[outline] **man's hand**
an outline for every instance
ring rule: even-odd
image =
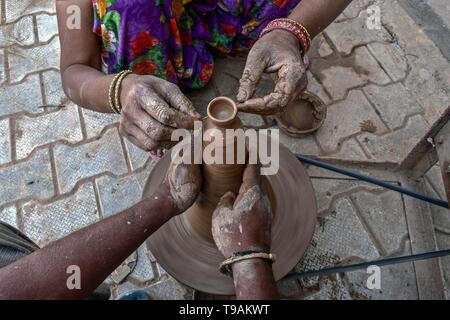
[[[262,189],[260,183],[261,179],[260,172],[260,166],[256,165],[248,165],[244,173],[243,182],[237,198],[232,192],[229,192],[222,197],[216,209],[213,214],[212,227],[212,233],[216,244],[218,248],[226,258],[230,257],[233,253],[240,251],[256,250],[266,252],[270,252],[272,214],[268,197]]]
[[[293,34],[288,31],[282,30],[273,30],[259,39],[250,50],[240,84],[239,92],[237,96],[239,111],[266,115],[278,113],[306,88],[307,83],[306,70],[301,54],[300,44],[297,38]],[[278,77],[274,91],[263,98],[252,98],[256,87],[263,73],[277,73]]]
[[[196,200],[201,188],[202,182],[202,177],[199,165],[179,163],[181,164],[172,163],[168,170],[166,177],[156,192],[153,196],[154,199],[159,200],[171,206],[174,211],[173,212],[172,216],[180,214],[187,210],[194,202]]]
[[[171,135],[173,130],[179,128],[192,129],[195,121],[202,117],[196,111],[194,107],[187,97],[182,93],[178,86],[169,82],[153,76],[145,75],[141,76],[137,75],[129,75],[124,79],[121,95],[122,108],[120,125],[119,130],[122,135],[126,137],[134,144],[146,151],[155,151],[162,148],[171,148],[176,142],[171,141]]]

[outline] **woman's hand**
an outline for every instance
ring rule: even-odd
[[[286,30],[273,30],[262,37],[255,43],[249,53],[244,71],[240,82],[240,86],[237,98],[239,111],[266,115],[278,113],[306,88],[307,83],[306,70],[301,54],[301,50],[299,42],[295,35]],[[277,73],[278,77],[274,91],[263,98],[252,98],[256,87],[263,73]]]
[[[272,215],[269,200],[267,196],[261,187],[260,166],[256,165],[248,165],[244,173],[243,182],[237,198],[232,192],[229,192],[222,197],[216,209],[213,214],[212,225],[212,231],[213,237],[218,248],[226,258],[230,257],[234,252],[253,250],[265,252],[270,252]]]
[[[177,141],[171,141],[172,131],[177,128],[192,129],[195,120],[199,120],[201,116],[196,111],[194,107],[187,97],[183,94],[177,85],[153,76],[145,75],[129,75],[124,79],[121,95],[122,110],[119,130],[122,135],[126,137],[134,144],[146,151],[155,151],[161,148],[171,148]]]

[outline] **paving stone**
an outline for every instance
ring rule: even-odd
[[[346,18],[355,18],[359,16],[362,13],[371,5],[377,2],[376,0],[353,0],[344,11],[343,14]]]
[[[0,95],[3,99],[0,99],[0,116],[8,115],[24,111],[32,113],[40,113],[44,110],[40,108],[43,104],[42,96],[39,81],[39,75],[29,75],[25,81],[19,84],[0,88]]]
[[[87,178],[105,172],[110,172],[117,175],[123,174],[127,172],[127,168],[123,153],[119,135],[116,127],[105,132],[101,139],[88,143],[76,146],[71,146],[63,144],[58,144],[54,149],[57,177],[61,192],[65,193],[70,191],[80,179]]]
[[[446,298],[448,301],[450,298],[450,258],[448,255],[447,257],[439,258],[442,271],[443,275],[444,285],[445,290]],[[450,248],[450,234],[446,234],[441,232],[435,232],[438,248],[441,250],[445,250],[449,248]]]
[[[68,103],[68,99],[65,94],[63,90],[61,81],[61,77],[60,73],[54,70],[50,70],[42,73],[44,90],[46,99],[47,105],[53,106],[57,106],[64,105]],[[76,105],[72,103],[72,104],[76,109]]]
[[[381,87],[373,85],[366,86],[363,89],[369,99],[378,111],[380,116],[388,126],[391,129],[396,129],[403,126],[405,121],[408,116],[417,113],[423,112],[422,108],[414,98],[405,88],[401,83],[397,83]]]
[[[93,185],[89,182],[80,186],[80,187],[74,194],[51,203],[47,204],[40,204],[34,201],[30,201],[22,206],[22,215],[24,226],[24,233],[42,247],[73,232],[98,221],[99,217],[97,207]]]
[[[14,45],[19,46],[23,46],[32,45],[35,41],[33,22],[33,16],[25,16],[16,22],[11,24],[0,26],[0,47],[6,47]]]
[[[427,36],[424,32],[404,10],[396,1],[384,1],[382,4],[383,22],[396,36],[396,41],[404,52],[411,69],[404,84],[407,89],[411,92],[422,106],[425,111],[425,118],[430,125],[434,123],[449,105],[450,101],[450,66],[447,59],[441,54],[440,50]]]
[[[407,60],[398,44],[393,43],[389,44],[377,43],[372,43],[367,45],[367,47],[371,53],[375,58],[381,65],[386,73],[390,76],[393,81],[399,81],[405,78],[407,71],[408,67]]]
[[[152,266],[151,261],[147,252],[145,244],[138,248],[138,256],[137,263],[133,271],[130,276],[134,279],[138,280],[140,283],[144,283],[154,279],[155,277]]]
[[[9,206],[11,207],[6,207],[0,210],[0,222],[2,222],[14,227],[18,229],[19,227],[18,219],[17,214],[17,210],[15,206]]]
[[[5,60],[4,49],[0,49],[0,85],[4,85],[3,84],[6,80],[5,65],[6,61]]]
[[[334,209],[335,201],[340,197],[338,196],[343,195],[363,189],[374,190],[383,190],[379,188],[378,189],[369,187],[367,184],[361,181],[345,179],[312,178],[312,181],[316,196],[317,200],[319,216],[323,216],[330,215]]]
[[[16,151],[18,159],[26,158],[35,148],[56,141],[65,141],[73,143],[83,140],[78,111],[75,107],[64,107],[57,111],[37,117],[29,117],[25,116],[21,117],[16,120],[15,134],[16,142]]]
[[[9,166],[0,169],[0,181],[2,181],[2,188],[0,188],[0,203],[4,204],[10,202],[16,201],[23,198],[32,197],[40,199],[47,199],[54,195],[54,189],[51,170],[49,152],[45,149],[37,151],[31,158],[25,161]]]
[[[56,11],[55,5],[54,1],[48,0],[31,0],[11,1],[7,0],[9,1],[5,1],[5,8],[6,22],[8,23],[16,20],[22,16],[31,14],[43,11],[50,13],[55,13]]]
[[[306,91],[314,94],[320,98],[326,105],[330,104],[331,100],[324,87],[310,71],[307,71],[308,83],[308,85]]]
[[[356,258],[369,261],[378,258],[379,254],[363,225],[359,219],[355,208],[349,199],[345,196],[336,200],[334,208],[331,214],[320,219],[315,231],[311,244],[302,260],[296,267],[297,271],[313,270],[331,266],[350,258]]]
[[[57,19],[56,15],[41,14],[36,16],[37,28],[39,40],[41,42],[45,42],[49,41],[52,37],[58,34],[58,30]]]
[[[304,300],[351,300],[351,297],[345,284],[340,275],[328,277],[320,280],[318,284],[319,290],[310,295],[306,296]]]
[[[59,38],[55,37],[52,41],[47,44],[31,48],[26,48],[10,47],[8,48],[9,56],[8,56],[10,72],[10,82],[19,82],[29,73],[51,68],[59,68],[60,49],[59,44]]]
[[[357,138],[370,154],[376,159],[382,161],[397,163],[403,160],[419,140],[426,133],[429,127],[425,120],[419,115],[409,118],[405,127],[401,129],[379,136],[369,133],[364,133],[357,137]]]
[[[312,135],[307,136],[299,138],[289,136],[284,133],[280,130],[280,135],[279,139],[281,144],[287,147],[291,152],[295,154],[310,155],[317,155],[321,152],[315,141]]]
[[[338,51],[345,55],[350,54],[354,47],[364,45],[375,41],[384,42],[391,42],[392,39],[388,32],[383,28],[380,30],[369,30],[366,25],[366,18],[362,15],[357,18],[336,23],[333,23],[324,31]]]
[[[10,135],[11,137],[10,128],[10,123],[9,119],[2,119],[4,120],[0,120],[0,164],[4,164],[10,162],[11,160],[11,144]]]
[[[143,167],[147,162],[150,158],[149,153],[143,150],[136,146],[127,139],[126,138],[124,139],[125,143],[125,150],[126,148],[131,163],[131,167],[133,171]]]
[[[105,218],[128,208],[132,206],[141,200],[142,190],[135,175],[131,175],[120,179],[107,176],[102,176],[95,180],[98,189],[101,207],[103,211],[103,215]]]
[[[304,294],[300,285],[297,279],[290,279],[288,280],[281,280],[277,282],[277,290],[280,297],[280,299],[294,300],[295,299],[302,299],[304,298]]]
[[[403,200],[399,193],[392,191],[388,191],[378,195],[365,191],[353,192],[350,197],[357,206],[363,219],[377,241],[382,247],[386,255],[390,256],[399,251],[402,245],[402,241],[408,236],[408,229],[405,215],[403,207]]]
[[[125,295],[137,290],[143,290],[130,282],[124,282],[118,286],[113,295],[113,299],[119,299]]]
[[[431,64],[427,62],[426,65],[423,65],[413,58],[408,56],[410,60],[410,65],[414,64],[405,82],[405,85],[414,96],[424,109],[424,117],[430,125],[435,123],[445,111],[450,102],[450,75],[450,69],[447,65],[441,69],[435,65],[430,67]]]
[[[163,276],[168,274],[166,270],[158,263],[157,264],[157,269],[160,276]]]
[[[351,161],[355,162],[360,161],[367,161],[369,160],[359,144],[355,139],[349,139],[337,144],[341,147],[339,151],[335,153],[329,154],[325,156],[321,156],[322,159],[337,159],[347,161]]]
[[[349,62],[344,64],[346,65],[332,64],[328,69],[320,70],[318,76],[320,81],[331,95],[334,100],[339,100],[343,99],[348,91],[353,88],[361,86],[368,83],[374,83],[384,85],[391,81],[376,61],[370,54],[366,48],[362,47],[355,50],[353,57],[346,60]]]
[[[360,300],[416,300],[419,298],[415,275],[414,267],[412,263],[405,263],[394,265],[381,267],[380,271],[381,289],[367,289],[367,280],[370,275],[364,270],[360,270],[352,272],[347,272],[345,275],[349,282],[349,290],[353,299]]]
[[[332,48],[330,46],[323,35],[322,34],[318,37],[316,37],[318,44],[318,52],[320,57],[326,57],[332,54],[333,52]]]
[[[316,136],[324,151],[330,153],[335,151],[339,144],[344,138],[361,133],[361,124],[365,121],[370,121],[373,126],[376,133],[384,132],[385,128],[383,124],[364,95],[360,90],[353,90],[349,92],[347,99],[329,106],[328,111],[327,118],[322,127],[317,133]]]
[[[193,296],[193,290],[183,285],[172,278],[156,284],[146,289],[152,299],[157,300],[192,300]]]
[[[88,139],[94,138],[99,136],[106,126],[120,122],[120,115],[111,113],[101,113],[93,111],[88,109],[82,108],[82,112],[83,116]]]

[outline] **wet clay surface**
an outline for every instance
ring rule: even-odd
[[[316,224],[317,208],[315,196],[311,182],[302,164],[284,147],[280,145],[280,169],[277,175],[264,177],[263,188],[267,188],[274,218],[273,217],[271,251],[276,255],[277,260],[273,265],[275,279],[280,279],[288,273],[300,260],[310,243]],[[202,224],[210,227],[211,223],[210,218],[203,215],[196,215],[200,219],[196,221],[188,221],[187,212],[172,219],[151,236],[147,241],[148,247],[165,270],[175,278],[189,286],[204,292],[221,295],[227,295],[235,293],[232,279],[223,275],[218,271],[218,266],[225,259],[215,245],[213,241],[199,235],[197,230],[202,228]],[[147,181],[143,194],[150,194],[154,192],[164,177],[170,164],[170,153],[168,153],[155,167]],[[197,203],[187,211],[196,210]]]

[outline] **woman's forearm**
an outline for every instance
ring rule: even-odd
[[[113,112],[109,105],[109,87],[116,74],[106,75],[92,67],[80,64],[75,64],[66,68],[63,72],[62,77],[63,87],[66,94],[70,100],[79,105],[95,111],[107,113]]]
[[[338,17],[341,12],[353,1],[351,0],[302,0],[292,12],[288,18],[295,20],[303,25],[309,32],[312,38],[321,32]]]

